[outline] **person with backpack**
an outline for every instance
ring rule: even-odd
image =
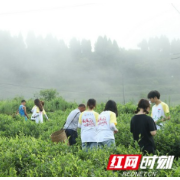
[[[78,108],[70,112],[64,125],[65,132],[67,136],[69,139],[69,144],[70,146],[76,144],[76,138],[78,137],[77,130],[78,126],[78,122],[80,114],[81,113],[85,111],[86,107],[84,104],[79,104]]]
[[[100,115],[96,112],[94,110],[96,106],[96,100],[94,99],[89,99],[87,103],[87,107],[88,109],[82,113],[81,114],[79,118],[79,120],[78,127],[81,128],[81,133],[82,149],[86,151],[93,148],[97,148],[96,130],[96,126],[98,119],[98,115]]]
[[[115,140],[114,133],[117,133],[118,131],[117,127],[116,129],[117,122],[116,118],[118,117],[117,105],[116,105],[115,101],[110,100],[106,103],[104,111],[99,115],[97,125],[97,137],[98,147],[102,148],[102,147],[106,146],[108,147],[115,146]]]

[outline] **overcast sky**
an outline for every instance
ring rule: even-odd
[[[10,31],[12,35],[22,33],[25,38],[29,31],[34,31],[36,35],[46,36],[49,32],[60,39],[64,39],[67,44],[72,37],[90,39],[94,43],[99,35],[106,36],[117,41],[120,47],[131,48],[136,48],[138,43],[143,39],[147,39],[150,37],[165,35],[171,39],[176,38],[180,38],[180,12],[179,13],[173,8],[172,4],[180,11],[180,0],[0,0],[0,30],[5,30]]]

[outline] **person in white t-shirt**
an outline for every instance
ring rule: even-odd
[[[39,100],[40,99],[36,99],[34,102],[34,106],[31,111],[33,113],[31,117],[31,120],[36,122],[37,124],[39,123],[43,123],[43,115],[45,116],[47,121],[49,121],[49,119],[47,115],[45,110],[44,109],[44,102]],[[42,113],[41,110],[41,109],[43,109]]]
[[[152,111],[151,116],[155,122],[156,124],[157,129],[159,129],[163,126],[163,122],[167,120],[170,120],[170,113],[168,105],[160,100],[160,93],[157,91],[156,90],[149,92],[148,97],[148,99],[149,99],[151,103],[155,103],[156,104],[152,107]]]
[[[33,120],[37,123],[43,123],[43,115],[45,115],[45,116],[48,121],[48,116],[46,114],[45,110],[43,108],[41,101],[39,99],[35,99],[34,102],[35,106],[33,107],[31,111],[32,113],[31,120]]]
[[[96,100],[92,99],[89,99],[87,103],[87,108],[89,109],[81,113],[79,118],[78,127],[81,128],[81,133],[82,149],[86,151],[88,151],[88,149],[97,148],[96,130],[96,126],[98,118],[98,113],[94,111],[94,109],[96,106]]]
[[[100,114],[98,118],[97,129],[97,137],[98,147],[100,147],[100,148],[105,146],[110,147],[114,145],[115,147],[115,140],[114,133],[117,133],[118,131],[118,130],[115,125],[117,125],[117,122],[116,117],[118,116],[117,107],[116,103],[114,101],[110,100],[106,103],[106,105],[104,111]]]
[[[83,104],[79,104],[78,108],[70,112],[70,113],[67,118],[65,125],[64,123],[64,128],[62,129],[65,129],[66,134],[69,139],[69,142],[70,146],[76,144],[76,139],[78,136],[77,130],[78,126],[78,124],[80,113],[85,111],[86,110],[86,106]]]

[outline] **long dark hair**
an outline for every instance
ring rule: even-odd
[[[135,112],[136,113],[138,113],[140,110],[141,107],[145,113],[148,114],[150,113],[147,111],[148,106],[149,108],[150,106],[150,105],[149,101],[145,99],[141,99],[138,104],[138,106]]]
[[[43,111],[43,107],[40,100],[39,99],[35,99],[34,102],[34,104],[38,107],[41,112]]]
[[[45,105],[44,101],[40,101],[43,107]]]
[[[111,111],[115,113],[117,118],[118,116],[118,114],[116,102],[112,100],[110,100],[106,103],[104,111]]]
[[[94,99],[89,99],[87,103],[87,105],[90,109],[94,109],[92,108],[96,107],[96,100]]]

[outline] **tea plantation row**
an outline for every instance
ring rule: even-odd
[[[2,113],[2,103],[0,103],[0,162],[0,176],[26,177],[27,176],[33,177],[44,176],[78,176],[101,176],[105,177],[108,176],[119,177],[123,175],[123,171],[107,171],[106,169],[110,153],[111,154],[140,154],[139,147],[133,145],[132,135],[130,132],[130,121],[136,107],[130,103],[123,106],[123,105],[118,104],[119,117],[117,118],[118,123],[117,127],[119,131],[115,136],[116,140],[116,148],[106,149],[93,151],[86,153],[81,150],[80,131],[78,131],[79,136],[77,140],[77,146],[71,147],[61,143],[57,144],[51,142],[50,135],[62,127],[70,111],[76,107],[76,103],[69,103],[61,101],[57,107],[53,104],[59,101],[57,99],[52,102],[47,103],[45,108],[50,119],[50,121],[46,121],[42,124],[36,124],[30,120],[25,123],[24,119],[17,115],[12,115],[17,108],[15,100],[6,102],[4,102],[5,107]],[[156,151],[157,155],[165,155],[167,154],[176,156],[171,170],[158,170],[154,169],[144,170],[150,172],[156,172],[158,176],[180,176],[180,119],[179,117],[180,107],[178,106],[171,109],[171,120],[165,123],[163,129],[158,131],[155,140],[157,150]],[[104,109],[104,104],[99,104],[95,110],[100,113]],[[34,102],[30,100],[27,104],[28,113],[29,112]],[[13,111],[7,111],[8,104],[12,107]]]

